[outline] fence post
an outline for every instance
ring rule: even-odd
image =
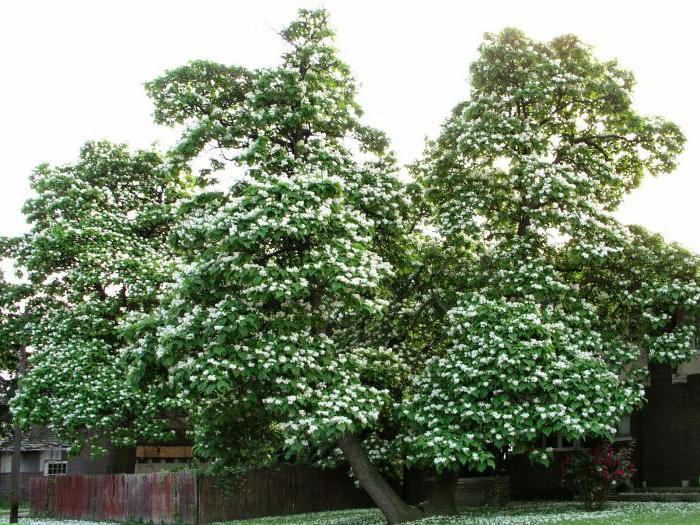
[[[199,478],[200,476],[198,472],[193,472],[194,480],[194,503],[195,507],[194,512],[195,518],[194,516],[195,525],[200,525],[199,507],[200,509],[200,487]]]

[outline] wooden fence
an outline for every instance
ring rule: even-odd
[[[11,497],[11,482],[12,474],[8,472],[9,473],[0,473],[0,503],[9,504]],[[43,477],[43,473],[31,473],[23,472],[21,476],[20,495],[20,501],[26,501],[29,497],[29,486],[31,478],[39,477]]]
[[[236,482],[208,477],[198,477],[188,472],[171,473],[63,476],[34,478],[30,482],[30,516],[64,519],[107,520],[122,521],[129,520],[168,524],[180,523],[189,525],[236,519],[371,506],[371,502],[363,490],[356,489],[345,472],[325,471],[299,467],[286,467],[275,470],[256,470]]]

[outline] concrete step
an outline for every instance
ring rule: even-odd
[[[649,491],[645,492],[627,492],[614,495],[611,499],[618,501],[639,502],[700,502],[700,492],[690,492],[686,491],[670,492],[652,492]]]
[[[658,487],[636,488],[629,491],[637,493],[639,492],[652,493],[700,493],[700,486],[694,486],[680,487],[677,486],[673,487]]]

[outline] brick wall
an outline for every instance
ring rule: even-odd
[[[648,487],[671,486],[680,486],[684,480],[697,487],[700,474],[700,374],[687,375],[687,382],[673,384],[673,370],[667,365],[650,365],[651,383],[647,390],[647,403],[641,411],[633,417],[632,431],[637,443],[637,456],[639,467],[637,483],[646,482]]]

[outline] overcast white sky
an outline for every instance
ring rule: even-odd
[[[2,190],[0,194],[0,236],[20,233],[26,228],[20,209],[29,192],[27,178],[34,166],[41,162],[60,163],[73,161],[85,140],[104,138],[142,148],[157,140],[163,149],[175,142],[176,134],[151,122],[151,107],[141,84],[191,59],[201,58],[253,67],[272,65],[277,61],[283,47],[275,32],[293,18],[298,7],[326,7],[331,13],[343,58],[350,64],[361,84],[360,98],[368,123],[387,131],[402,162],[411,162],[421,153],[425,135],[433,136],[453,105],[467,96],[467,72],[484,32],[496,32],[507,26],[519,27],[535,38],[546,40],[563,33],[574,33],[595,47],[601,57],[615,58],[635,72],[638,82],[634,100],[641,112],[666,116],[680,125],[689,139],[676,173],[649,181],[627,199],[618,215],[623,221],[638,223],[700,253],[700,106],[697,99],[700,82],[700,2],[689,0],[643,1],[599,0],[576,1],[406,1],[356,0],[336,1],[270,0],[188,1],[162,0],[60,1],[4,0],[0,5],[0,149]]]

